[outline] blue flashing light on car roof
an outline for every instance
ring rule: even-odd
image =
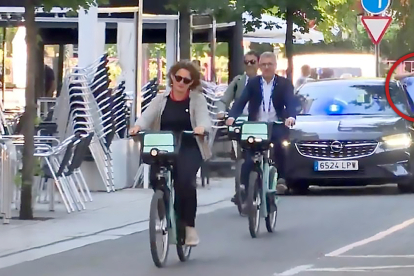
[[[331,112],[338,112],[340,109],[339,105],[335,104],[331,104],[333,105],[330,105],[329,110]]]

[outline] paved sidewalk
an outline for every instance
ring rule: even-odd
[[[41,221],[24,221],[12,220],[10,225],[0,225],[0,267],[3,267],[2,260],[11,256],[61,243],[82,239],[82,244],[88,244],[147,230],[150,202],[153,191],[141,189],[129,189],[111,193],[93,193],[94,201],[86,204],[87,209],[85,211],[67,214],[61,204],[56,204],[56,211],[52,213],[47,211],[47,205],[36,205],[35,217],[52,217],[52,219]],[[230,178],[224,179],[212,179],[210,186],[205,188],[199,187],[198,194],[199,213],[211,212],[213,206],[221,204],[223,208],[227,206],[234,190],[234,180]],[[33,252],[32,260],[42,256]],[[72,249],[83,245],[76,245]]]

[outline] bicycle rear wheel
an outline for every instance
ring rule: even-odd
[[[151,201],[150,212],[149,224],[150,246],[152,258],[155,265],[160,268],[164,266],[167,260],[169,249],[169,237],[168,233],[169,227],[169,221],[166,210],[167,210],[164,199],[164,192],[160,190],[156,190],[153,196]],[[161,241],[161,245],[159,248],[159,241]]]
[[[261,188],[259,184],[260,178],[258,172],[252,170],[249,177],[249,184],[247,202],[248,213],[249,231],[252,238],[256,238],[258,234],[260,226],[260,216],[261,194]]]
[[[265,219],[267,231],[270,233],[272,233],[275,231],[277,218],[277,209],[276,196],[272,194],[271,195],[267,195],[267,202],[268,214],[266,218]],[[271,166],[270,168],[269,175],[269,188],[273,190],[275,186],[276,188],[277,176],[277,171],[275,167]]]
[[[181,223],[177,222],[177,254],[181,262],[185,262],[190,258],[191,252],[192,247],[185,245],[185,237],[186,235],[185,230],[185,226]]]

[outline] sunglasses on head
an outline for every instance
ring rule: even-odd
[[[248,64],[252,65],[256,64],[256,60],[245,60],[244,63],[246,65],[250,65]]]
[[[191,83],[192,80],[188,78],[177,75],[175,75],[175,79],[177,82],[181,82],[181,80],[184,84],[188,84]]]

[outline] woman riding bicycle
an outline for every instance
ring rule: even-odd
[[[195,221],[197,205],[196,178],[197,173],[200,168],[203,161],[211,157],[211,153],[207,143],[203,135],[211,130],[211,121],[206,101],[200,89],[200,73],[190,61],[180,61],[171,67],[168,73],[169,83],[172,90],[156,96],[142,115],[137,121],[134,127],[130,128],[130,134],[133,135],[143,130],[168,131],[180,132],[185,131],[193,131],[197,136],[183,135],[177,159],[174,168],[173,176],[176,199],[174,204],[176,212],[186,227],[186,234],[185,243],[189,246],[196,246],[199,242],[199,238],[195,228]],[[151,182],[156,181],[154,175],[150,174]]]

